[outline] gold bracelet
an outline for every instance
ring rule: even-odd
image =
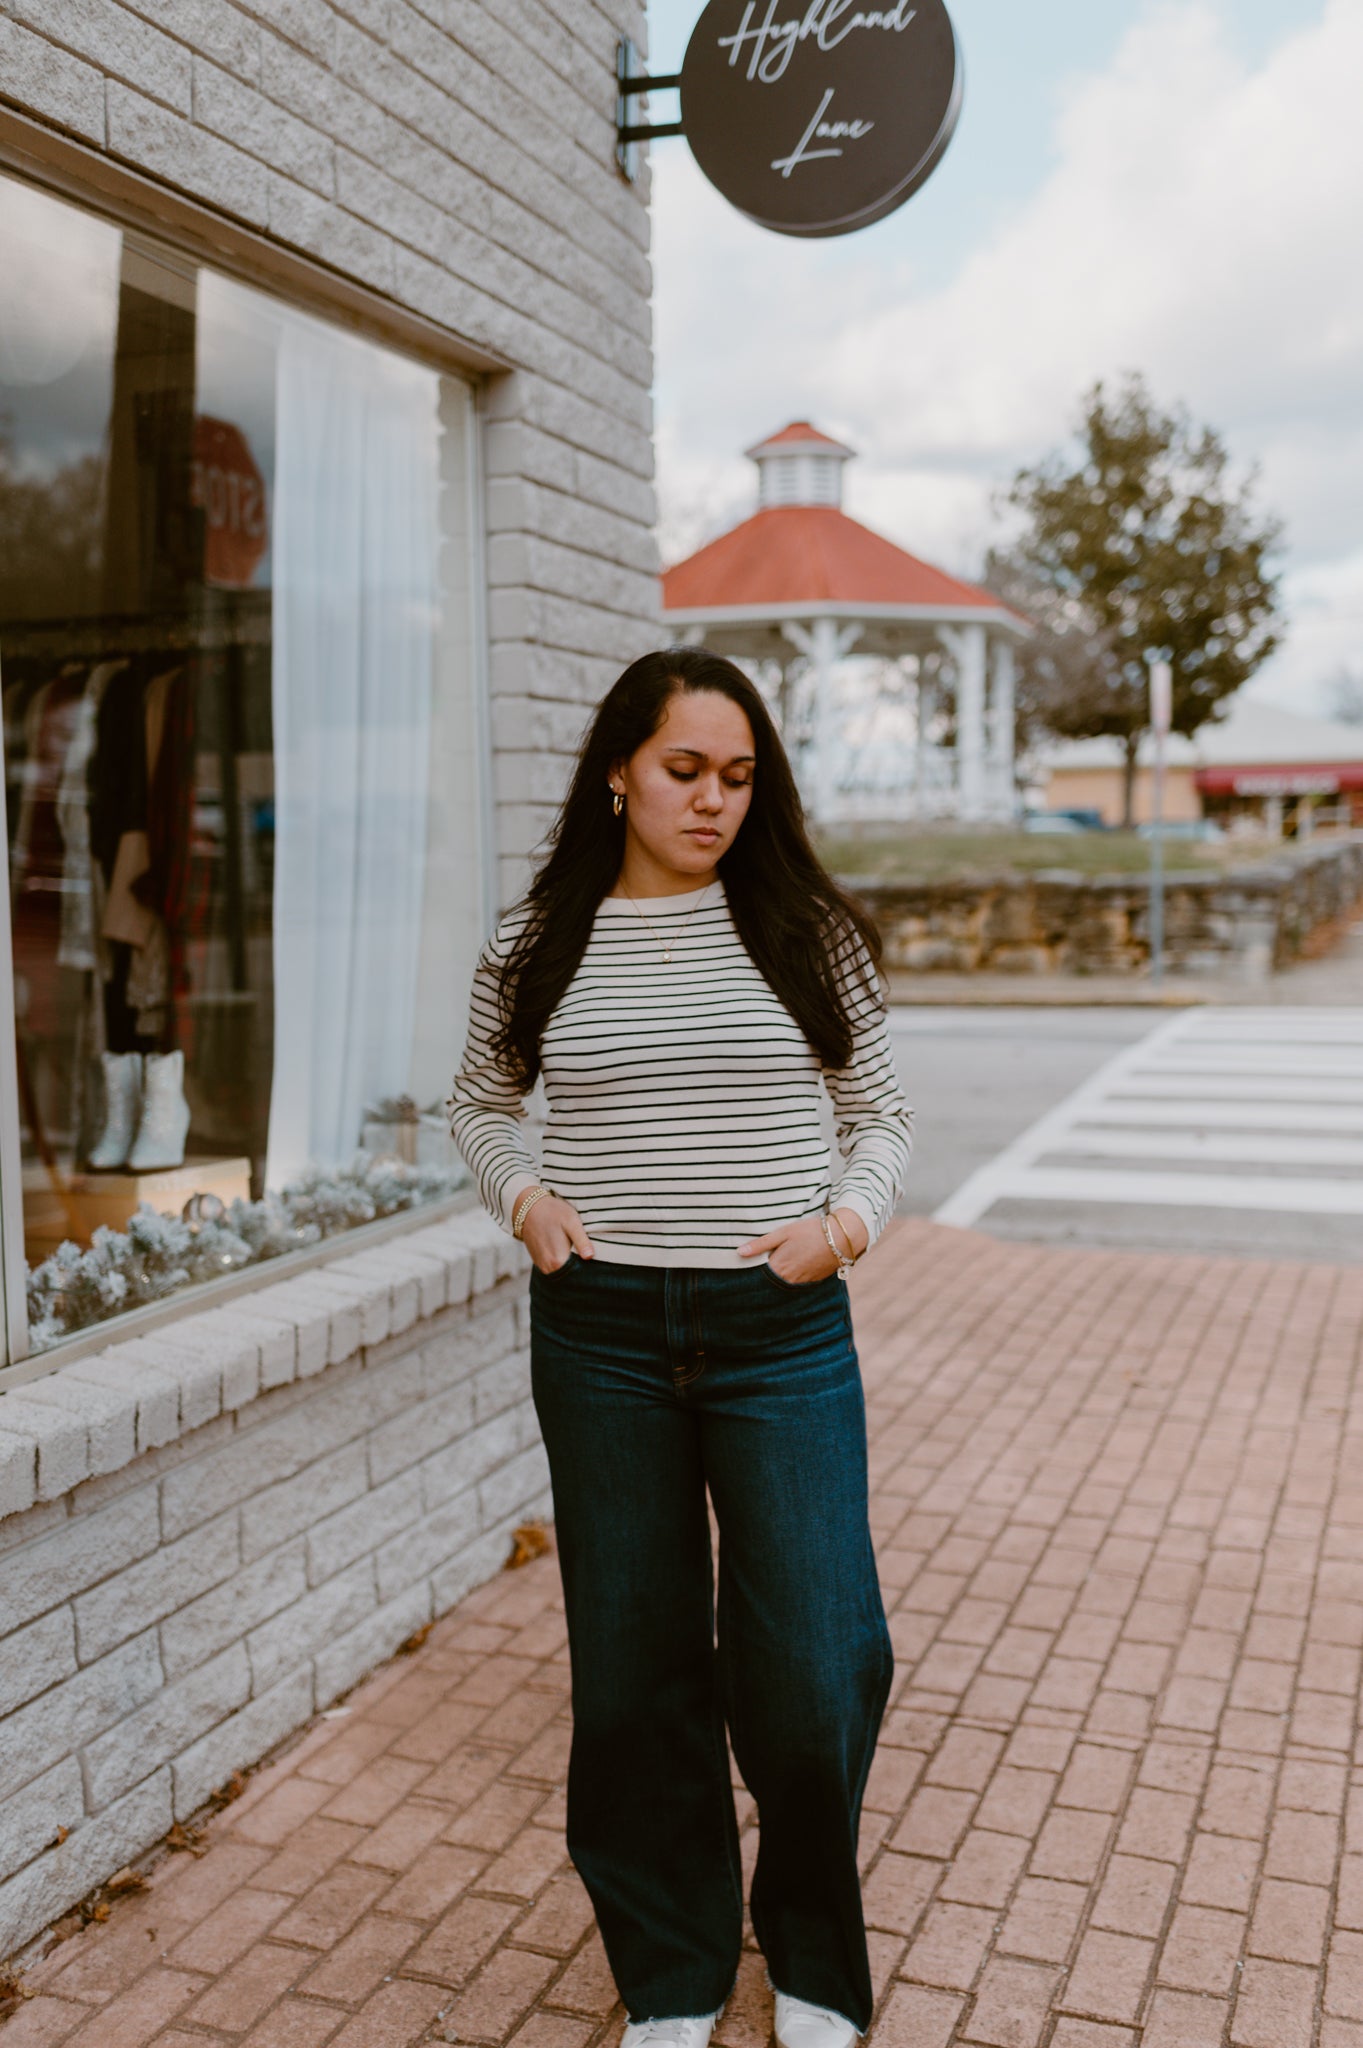
[[[837,1262],[838,1279],[845,1281],[855,1261],[840,1251],[833,1237],[829,1215],[825,1214],[820,1218],[825,1239]]]
[[[537,1201],[552,1194],[552,1190],[543,1186],[537,1186],[523,1193],[513,1213],[512,1226],[512,1235],[518,1240],[523,1239],[523,1228],[526,1217]]]
[[[837,1211],[829,1211],[830,1221],[835,1225],[847,1245],[849,1258],[854,1262],[862,1255],[857,1252],[849,1233],[841,1222]]]

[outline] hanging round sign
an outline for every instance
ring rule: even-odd
[[[709,0],[691,36],[680,77],[684,132],[703,173],[732,204],[763,227],[798,237],[832,236],[863,228],[893,211],[924,183],[944,154],[956,124],[962,99],[962,72],[956,38],[943,0],[897,0],[889,6],[867,9],[848,0]]]

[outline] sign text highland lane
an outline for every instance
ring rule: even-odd
[[[730,202],[759,224],[783,233],[806,237],[842,234],[870,224],[896,209],[926,180],[946,150],[960,112],[962,81],[958,47],[944,0],[867,9],[847,0],[809,0],[802,11],[787,0],[710,0],[693,31],[680,76],[684,132],[703,171]]]

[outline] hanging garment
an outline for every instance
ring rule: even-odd
[[[139,663],[130,663],[106,686],[97,714],[97,739],[89,770],[89,830],[92,855],[104,871],[106,885],[112,881],[119,842],[125,832],[146,830],[147,794],[144,701],[145,684]]]
[[[89,767],[97,742],[99,709],[105,691],[112,679],[127,666],[126,660],[101,663],[92,670],[77,710],[75,727],[67,750],[56,801],[57,822],[65,847],[61,901],[61,930],[57,956],[58,964],[77,970],[93,970],[99,963],[90,839]]]
[[[7,678],[3,692],[4,765],[7,818],[11,844],[16,846],[22,801],[27,745],[27,723],[29,710],[36,695],[51,680],[50,671],[36,672],[29,668],[16,676],[11,676],[8,661],[5,666]]]
[[[57,796],[83,690],[84,669],[68,667],[34,695],[25,722],[25,757],[20,810],[12,858],[12,915],[13,957],[26,1030],[35,1037],[53,1036],[60,1030],[60,990],[57,960],[61,929],[61,906],[65,851],[57,817]]]
[[[135,1012],[135,1027],[139,1037],[161,1040],[168,1027],[170,987],[170,950],[166,923],[161,917],[149,913],[150,923],[147,942],[133,949],[126,987],[127,1002]]]
[[[143,942],[149,934],[148,915],[131,894],[131,884],[146,867],[147,775],[144,708],[145,682],[141,664],[134,662],[108,682],[98,710],[96,746],[89,765],[89,830],[97,899],[104,897],[95,927],[105,944],[100,969],[103,981],[107,1050],[118,1053],[146,1051],[126,994],[133,947],[125,934],[131,927]]]
[[[102,936],[140,949],[150,941],[155,916],[139,900],[135,890],[151,864],[146,830],[140,827],[122,832],[117,845],[101,929]]]
[[[152,677],[146,691],[148,790],[147,815],[147,865],[132,887],[136,900],[153,915],[154,929],[129,979],[129,999],[139,1004],[139,1029],[158,1036],[168,1048],[177,1038],[174,997],[187,989],[186,916],[195,765],[193,739],[193,668],[181,666]]]

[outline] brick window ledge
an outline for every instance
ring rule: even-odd
[[[222,1416],[236,1416],[264,1393],[309,1377],[409,1330],[419,1321],[479,1296],[501,1279],[528,1271],[529,1255],[480,1209],[470,1208],[431,1224],[419,1223],[371,1248],[348,1252],[338,1244],[335,1255],[281,1280],[262,1267],[258,1284],[237,1294],[228,1304],[195,1310],[188,1295],[183,1313],[92,1353],[84,1353],[0,1395],[0,1520],[63,1497],[88,1480],[116,1473],[144,1453],[167,1445]]]

